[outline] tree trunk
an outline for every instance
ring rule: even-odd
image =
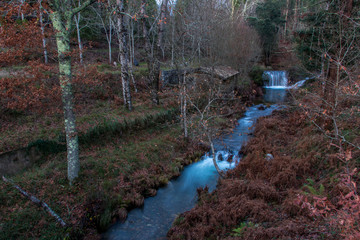
[[[135,57],[134,48],[135,48],[134,43],[134,29],[133,22],[132,19],[129,25],[131,29],[130,32],[129,36],[130,48],[130,54],[129,67],[129,71],[130,77],[134,87],[135,92],[137,93],[138,91],[134,77],[133,72],[133,65]]]
[[[75,24],[76,26],[77,36],[79,51],[79,56],[80,64],[83,65],[83,46],[80,33],[80,17],[81,19],[80,11],[78,14],[74,16]],[[80,2],[79,3],[80,5]]]
[[[180,104],[181,116],[180,116],[182,128],[184,132],[184,138],[186,139],[188,138],[187,119],[187,105],[186,80],[186,71],[185,71],[183,76],[182,81],[179,81],[180,85]],[[179,74],[179,80],[181,76]]]
[[[109,33],[107,35],[108,45],[108,49],[109,63],[112,64],[112,32],[113,26],[111,18],[111,16],[109,16]],[[106,28],[105,25],[104,28]]]
[[[130,80],[129,69],[129,56],[128,35],[128,31],[127,27],[128,23],[128,17],[124,14],[125,10],[125,1],[127,0],[117,0],[117,5],[119,6],[119,10],[120,12],[118,18],[118,30],[120,35],[119,38],[120,55],[121,67],[121,72],[122,84],[123,92],[124,104],[128,110],[132,111],[132,105],[130,87],[130,83],[129,78]]]
[[[287,35],[288,20],[289,6],[289,2],[291,1],[287,0],[287,2],[285,12],[285,18],[284,33],[284,39],[286,39]]]
[[[42,8],[41,4],[42,0],[39,0],[39,17],[41,32],[42,36],[42,40],[44,56],[44,60],[45,64],[48,64],[48,55],[46,46],[47,46],[46,40],[45,31],[43,20],[43,15]]]
[[[81,40],[80,29],[80,21],[81,15],[79,11],[74,17],[77,32],[77,36],[79,51],[79,60],[81,65],[83,65],[83,45]],[[81,4],[80,0],[78,1],[78,5],[80,8]]]
[[[19,9],[21,16],[21,20],[24,21],[24,15],[22,10],[21,9],[22,6],[25,2],[25,0],[21,0],[20,3],[21,1],[20,7],[20,11]]]
[[[70,31],[68,31],[71,27],[71,22],[72,16],[65,20],[65,26],[62,24],[64,23],[59,13],[58,12],[54,12],[50,15],[52,20],[53,25],[56,31],[56,42],[58,51],[59,65],[59,74],[62,97],[63,107],[64,111],[65,127],[67,147],[68,173],[68,179],[71,185],[74,179],[78,177],[78,175],[80,168],[79,156],[78,135],[76,129],[76,125],[75,116],[73,108],[73,96],[71,79],[72,77],[71,68],[70,45]]]
[[[161,50],[162,55],[162,59],[166,58],[165,57],[164,42],[165,27],[166,21],[166,14],[167,10],[168,0],[162,0],[160,11],[160,20],[158,36],[158,48],[159,52]]]
[[[151,46],[150,38],[147,30],[146,21],[146,10],[145,8],[146,4],[146,0],[142,1],[141,11],[143,30],[143,35],[145,43],[145,48],[147,55],[146,59],[148,67],[149,74],[148,79],[150,87],[150,92],[151,98],[153,103],[158,105],[159,103],[159,96],[158,98],[159,87],[160,79],[159,81],[160,69],[160,64],[157,58],[154,56],[156,51],[152,51]]]
[[[174,57],[175,46],[174,48],[175,42],[175,17],[172,17],[172,27],[171,42],[171,66],[174,66],[174,58],[175,56]]]
[[[298,18],[298,14],[299,0],[296,0],[295,3],[294,16],[293,31],[296,31],[297,29]]]
[[[243,9],[242,14],[242,18],[244,18],[245,17],[248,6],[248,0],[245,0]]]
[[[328,72],[328,74],[326,78],[323,96],[323,99],[322,108],[327,110],[329,114],[330,112],[334,111],[334,107],[336,92],[336,88],[335,90],[337,79],[337,75],[338,71],[337,70],[337,66],[334,62],[330,62]]]

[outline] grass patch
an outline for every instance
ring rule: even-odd
[[[112,138],[107,141],[87,147],[83,146],[80,153],[81,169],[79,177],[72,187],[69,186],[66,177],[66,152],[60,153],[50,156],[50,160],[38,167],[35,167],[24,173],[13,177],[14,182],[30,193],[44,201],[71,226],[67,229],[61,228],[52,217],[29,201],[16,190],[9,185],[4,183],[0,185],[0,199],[3,205],[0,211],[1,219],[1,229],[3,233],[0,239],[23,239],[27,238],[58,239],[66,237],[76,237],[86,235],[86,229],[97,229],[103,232],[114,219],[121,218],[124,214],[124,210],[139,206],[143,203],[144,195],[169,181],[170,178],[177,175],[184,164],[186,164],[185,155],[188,150],[188,146],[179,142],[178,137],[182,133],[179,125],[175,124],[170,126],[164,125],[160,128],[156,127],[151,129],[133,131],[127,135],[126,139]],[[161,121],[165,117],[160,114],[153,121]]]
[[[54,141],[61,144],[65,144],[65,137],[63,117],[62,113],[57,113],[47,116],[40,117],[35,115],[29,115],[19,112],[13,111],[5,117],[4,121],[7,123],[2,126],[0,133],[0,153],[5,152],[24,147],[39,140],[46,141]],[[98,100],[86,109],[79,110],[77,113],[77,128],[80,136],[84,136],[90,132],[98,131],[104,128],[108,128],[112,125],[127,121],[127,125],[136,119],[139,121],[144,116],[156,115],[158,113],[168,111],[164,107],[141,104],[141,102],[134,104],[134,111],[130,112],[122,106],[117,106],[110,102]]]

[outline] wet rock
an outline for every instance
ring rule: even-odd
[[[228,159],[227,157],[227,162],[231,163],[232,161],[233,163],[233,159],[234,155],[229,155]]]
[[[223,161],[224,160],[222,155],[221,152],[218,156],[218,160],[221,161]]]
[[[260,105],[258,108],[258,110],[265,110],[267,108],[263,105]]]

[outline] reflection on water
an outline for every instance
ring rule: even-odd
[[[264,93],[265,91],[264,97],[264,101],[267,102],[273,103],[278,102],[283,102],[286,100],[287,94],[287,89],[283,88],[264,88]]]

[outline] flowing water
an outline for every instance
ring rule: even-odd
[[[143,207],[130,211],[127,220],[123,223],[118,223],[112,226],[104,236],[105,239],[124,239],[128,240],[149,239],[165,239],[167,233],[170,228],[172,223],[178,214],[189,210],[195,206],[197,195],[196,188],[208,186],[211,191],[215,189],[218,179],[218,175],[212,161],[212,156],[205,154],[200,161],[185,167],[180,177],[175,180],[169,182],[167,186],[158,190],[157,195],[146,199]],[[256,120],[260,117],[270,115],[272,111],[279,108],[278,104],[268,107],[261,105],[249,107],[244,117],[239,120],[232,134],[224,135],[222,138],[215,141],[216,157],[219,167],[224,170],[233,168],[239,160],[238,153],[241,148],[249,139],[249,134],[253,131]],[[232,158],[232,164],[225,160],[229,158]],[[225,159],[221,161],[218,159]]]
[[[292,85],[288,85],[288,81],[287,72],[285,71],[264,71],[263,76],[263,78],[265,82],[264,90],[265,90],[264,100],[265,102],[276,103],[284,102],[287,98],[288,93],[287,89],[295,89],[299,88],[303,86],[307,80],[315,78],[315,76],[311,77],[308,77],[303,80],[299,81]]]
[[[283,89],[288,87],[288,83],[287,72],[285,71],[264,71],[263,75],[263,79],[264,79],[266,83],[265,88],[275,88]]]

